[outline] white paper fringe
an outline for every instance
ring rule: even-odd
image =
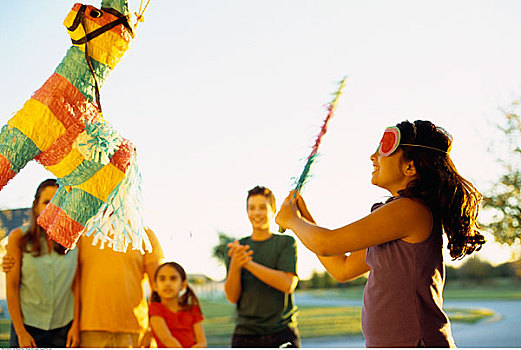
[[[148,252],[152,252],[152,247],[144,228],[143,211],[143,201],[141,189],[141,175],[138,169],[136,155],[131,161],[124,178],[121,182],[111,193],[96,215],[87,221],[83,233],[88,236],[94,235],[93,245],[96,245],[98,241],[101,241],[100,249],[104,249],[105,243],[115,251],[122,252],[126,252],[129,244],[131,244],[133,250],[139,250],[144,254],[143,244]]]

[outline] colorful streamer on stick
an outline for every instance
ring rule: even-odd
[[[315,162],[318,156],[318,149],[323,137],[327,131],[328,124],[333,115],[337,105],[340,96],[345,85],[346,77],[344,77],[340,82],[338,88],[334,94],[333,93],[334,98],[327,106],[328,114],[325,119],[322,126],[320,131],[316,139],[311,152],[307,159],[306,163],[302,172],[299,178],[295,183],[295,188],[296,192],[301,192],[303,188],[311,177],[311,167]],[[283,232],[286,230],[280,226],[279,232]]]

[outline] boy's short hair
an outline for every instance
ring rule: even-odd
[[[275,212],[276,210],[276,200],[271,190],[263,186],[255,186],[255,187],[248,191],[247,201],[247,205],[248,205],[248,201],[251,196],[260,195],[261,195],[267,198],[270,205]]]

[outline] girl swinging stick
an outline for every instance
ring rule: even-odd
[[[392,196],[385,204],[373,207],[372,214],[338,229],[328,229],[318,226],[309,212],[303,199],[298,193],[289,193],[276,218],[278,224],[293,231],[308,249],[317,254],[324,267],[339,281],[348,281],[370,271],[369,279],[364,291],[362,314],[362,327],[367,347],[455,347],[449,321],[442,309],[442,294],[445,277],[442,253],[442,232],[446,234],[451,257],[458,259],[480,249],[485,242],[484,237],[478,231],[477,218],[481,196],[472,184],[459,175],[449,155],[452,138],[447,132],[428,121],[417,120],[413,123],[405,121],[386,129],[376,152],[370,156],[374,169],[371,180],[372,184],[388,190]]]

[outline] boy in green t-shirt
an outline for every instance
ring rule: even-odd
[[[248,192],[247,203],[247,213],[252,226],[252,234],[228,245],[227,278],[225,284],[225,293],[228,300],[237,305],[237,313],[236,324],[232,340],[232,347],[300,347],[300,341],[297,329],[296,318],[297,309],[294,303],[293,292],[297,286],[298,280],[296,268],[297,256],[295,239],[291,236],[274,234],[270,232],[270,223],[276,211],[275,197],[271,191],[264,187],[257,186]]]

